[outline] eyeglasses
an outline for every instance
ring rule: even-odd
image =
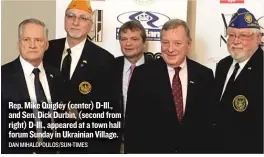
[[[232,41],[236,39],[237,38],[242,41],[248,40],[254,33],[248,34],[244,33],[237,35],[233,34],[235,33],[231,33],[229,34],[228,35],[228,40],[231,40]]]
[[[75,21],[76,19],[77,18],[78,18],[79,21],[84,22],[88,21],[93,22],[91,21],[93,20],[88,17],[83,15],[79,16],[78,17],[73,13],[69,12],[70,13],[66,13],[65,15],[67,19],[71,21]]]

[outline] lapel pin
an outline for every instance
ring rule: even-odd
[[[82,67],[85,65],[83,64],[79,65]]]
[[[50,77],[53,78],[53,76],[54,75],[50,74]]]
[[[87,61],[85,60],[83,60],[83,63],[87,64]]]
[[[251,70],[251,67],[248,67],[248,70]]]
[[[192,81],[189,82],[192,84],[194,84],[194,82]]]

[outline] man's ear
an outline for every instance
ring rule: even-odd
[[[192,39],[189,39],[188,42],[188,49],[191,49],[192,45]]]
[[[257,34],[257,38],[259,45],[260,45],[262,41],[262,34],[260,33]]]
[[[45,49],[46,51],[49,47],[49,41],[47,39],[46,44],[46,49]]]
[[[148,50],[148,42],[146,40],[144,43],[144,52],[147,52]]]
[[[19,51],[20,45],[20,40],[18,40],[17,43],[16,47],[17,45],[17,49],[19,52],[20,54],[20,49]]]

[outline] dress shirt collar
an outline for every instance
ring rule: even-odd
[[[187,63],[186,59],[187,61],[186,56],[184,60],[179,66],[179,68],[180,66],[182,71],[184,69],[185,67],[186,69]],[[175,71],[174,68],[173,68],[167,64],[167,67],[169,72],[174,71]]]
[[[240,66],[239,70],[241,71],[247,63],[248,62],[250,58],[248,58],[248,59],[244,61],[239,63],[239,68]],[[232,68],[234,69],[235,68],[235,64],[238,62],[233,59],[233,61],[231,67]]]
[[[34,68],[39,68],[40,72],[43,72],[44,70],[43,64],[42,61],[38,67],[35,67],[24,59],[21,55],[19,58],[23,69],[24,73],[26,76],[30,76],[31,75]]]
[[[84,47],[86,40],[87,39],[84,40],[78,44],[71,48],[71,52],[75,52],[73,53],[80,52],[81,53]],[[68,42],[68,41],[66,38],[65,45],[65,52],[64,50],[65,54],[67,51],[66,51],[69,47],[70,49]]]
[[[124,57],[124,71],[125,73],[129,72],[130,68],[132,64],[125,58],[127,57]],[[145,60],[144,54],[138,61],[137,60],[136,66],[140,66],[140,65],[144,64]]]

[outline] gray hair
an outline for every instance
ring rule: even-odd
[[[29,18],[29,19],[24,20],[19,24],[18,31],[18,38],[20,39],[22,35],[23,31],[23,27],[27,24],[34,24],[42,26],[44,28],[45,34],[46,39],[48,39],[48,29],[45,24],[45,23],[37,19],[33,18]]]
[[[163,25],[163,26],[160,33],[162,34],[163,30],[164,31],[165,31],[169,30],[174,29],[180,26],[183,26],[186,33],[187,38],[190,40],[191,40],[190,30],[186,22],[180,19],[172,19],[168,21]],[[161,34],[161,39],[162,37],[162,36]]]
[[[261,33],[260,29],[255,28],[251,28],[251,31],[255,34],[260,34]]]

